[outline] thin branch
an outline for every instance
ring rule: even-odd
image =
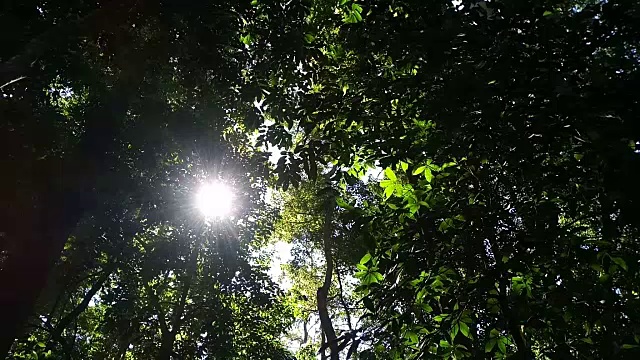
[[[68,326],[77,319],[80,314],[85,311],[93,298],[102,287],[115,267],[116,266],[110,266],[109,268],[102,271],[102,275],[91,287],[84,296],[82,301],[69,313],[62,318],[56,325],[53,331],[51,332],[52,338],[57,339]]]
[[[339,287],[339,296],[340,302],[345,312],[345,314],[347,318],[347,324],[350,332],[354,331],[353,330],[351,319],[351,315],[348,307],[344,298],[343,288],[340,271],[339,266],[336,266],[336,273],[338,281]]]
[[[358,347],[360,343],[360,339],[355,339],[352,343],[347,353],[346,360],[349,360],[354,353],[356,352]]]
[[[308,323],[308,316],[303,322],[303,338],[301,344],[301,346],[305,345],[308,341],[308,327],[307,329]]]
[[[148,289],[152,303],[158,315],[157,315],[159,322],[161,328],[162,336],[168,336],[169,332],[165,317],[164,318],[164,313],[160,304],[159,298],[154,289],[148,288]]]

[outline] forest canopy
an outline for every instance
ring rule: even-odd
[[[632,0],[493,0],[489,1],[345,0],[77,0],[66,2],[9,0],[0,9],[0,289],[0,357],[11,359],[486,359],[636,359],[640,357],[640,187],[640,3]]]

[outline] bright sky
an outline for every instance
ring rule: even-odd
[[[271,258],[271,264],[268,273],[274,281],[280,285],[282,289],[286,291],[290,289],[292,285],[291,280],[286,277],[281,267],[281,265],[285,264],[292,259],[291,252],[292,244],[281,241],[277,241],[267,247],[266,252],[269,253],[273,252],[273,256]]]

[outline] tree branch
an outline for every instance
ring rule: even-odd
[[[346,356],[346,360],[349,360],[354,353],[356,352],[358,347],[360,343],[360,339],[355,339],[352,343],[348,351]]]
[[[62,318],[56,325],[54,329],[51,333],[51,337],[58,340],[62,333],[80,314],[86,310],[92,299],[103,286],[115,267],[111,266],[107,269],[102,270],[102,275],[92,286],[84,296],[82,301],[69,313]]]
[[[353,329],[351,321],[351,315],[348,307],[344,298],[343,288],[339,266],[336,266],[336,273],[338,281],[339,287],[339,296],[340,302],[345,312],[345,314],[347,318],[347,322],[348,328],[352,333]]]
[[[162,334],[163,337],[168,335],[169,331],[164,314],[162,310],[158,296],[155,291],[155,290],[148,287],[149,292],[151,301],[153,306],[158,314],[158,318]]]
[[[301,346],[307,343],[308,341],[308,327],[307,329],[308,323],[308,318],[304,318],[306,319],[303,322],[303,338],[301,344]]]

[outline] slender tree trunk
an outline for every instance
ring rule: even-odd
[[[81,314],[86,310],[91,300],[102,287],[108,278],[112,271],[112,268],[103,270],[103,273],[97,281],[96,281],[85,295],[81,303],[76,306],[71,312],[63,317],[56,325],[54,329],[51,334],[52,339],[59,339],[65,329]]]
[[[339,352],[336,334],[328,311],[327,300],[332,281],[334,266],[332,254],[332,234],[333,230],[332,223],[332,216],[334,205],[334,201],[332,197],[325,202],[325,215],[323,233],[323,243],[326,266],[324,284],[317,290],[317,305],[322,331],[326,337],[326,343],[330,350],[330,356],[331,360],[339,360]],[[324,345],[321,352],[324,353]]]
[[[167,336],[163,336],[163,338],[159,352],[158,359],[159,360],[170,360],[173,352],[173,348],[175,340],[175,333],[171,332]]]
[[[490,246],[496,260],[495,271],[499,286],[498,299],[502,314],[506,323],[506,329],[513,338],[516,345],[516,354],[514,355],[516,359],[533,360],[534,357],[526,338],[514,313],[508,297],[509,295],[507,290],[510,277],[509,269],[505,269],[501,260],[503,256],[502,249],[493,241],[489,240]],[[501,212],[501,209],[496,210]],[[488,240],[491,237],[487,236]]]
[[[321,360],[325,360],[327,359],[326,352],[326,337],[324,332],[321,332],[321,350],[320,352]]]
[[[170,330],[168,325],[166,321],[165,314],[160,303],[159,299],[157,295],[153,289],[148,288],[149,296],[154,307],[157,313],[158,320],[160,325],[161,335],[161,344],[158,355],[158,359],[169,359],[173,347],[174,335]]]
[[[306,318],[303,322],[303,336],[301,344],[301,346],[306,344],[308,341],[308,318]]]
[[[161,346],[159,351],[158,360],[170,360],[173,353],[173,349],[176,335],[182,326],[184,313],[187,299],[190,291],[193,279],[196,275],[197,267],[197,261],[201,245],[201,241],[195,241],[195,247],[192,251],[186,271],[183,286],[180,293],[180,297],[173,313],[173,317],[171,323],[171,330],[166,329],[163,333]],[[159,316],[164,316],[163,314],[159,314]]]
[[[351,313],[344,297],[344,294],[342,282],[340,270],[339,266],[336,266],[336,274],[338,282],[339,288],[339,297],[341,305],[342,305],[345,312],[345,315],[347,319],[347,323],[349,330],[349,331],[353,333],[353,328],[351,318]]]
[[[182,318],[183,315],[187,297],[190,289],[190,285],[191,281],[189,276],[185,281],[185,285],[182,288],[179,301],[175,308],[173,320],[171,326],[171,330],[167,330],[166,333],[163,333],[161,346],[159,351],[158,360],[170,360],[173,353],[173,349],[176,335],[179,331],[183,321]],[[159,316],[163,316],[163,314],[159,314]]]
[[[129,345],[128,343],[123,341],[121,347],[120,345],[120,350],[117,356],[117,359],[120,360],[124,360],[126,356],[126,354],[128,350]]]

